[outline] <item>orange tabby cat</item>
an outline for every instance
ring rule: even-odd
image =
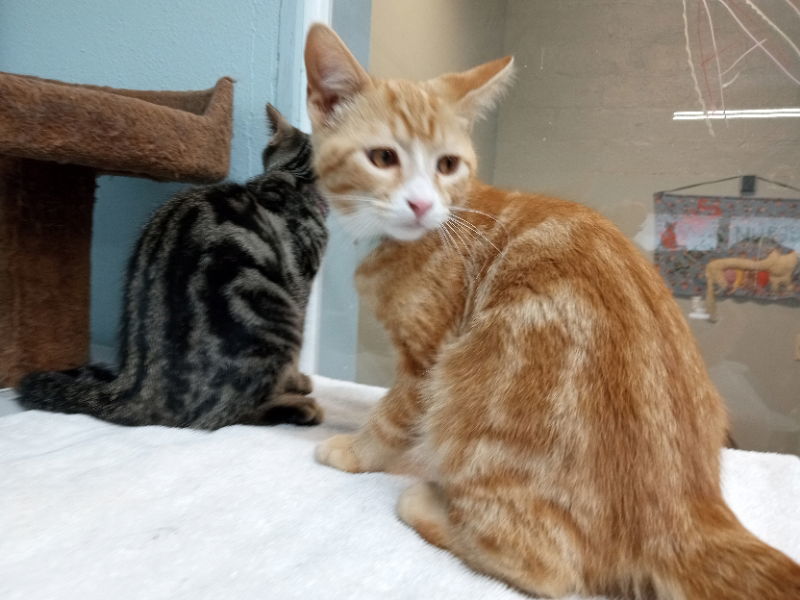
[[[727,425],[725,410],[680,311],[659,275],[612,223],[588,208],[563,200],[490,188],[475,179],[476,159],[469,137],[472,121],[495,102],[512,75],[511,57],[425,82],[373,79],[360,66],[333,31],[320,25],[311,28],[305,50],[318,182],[346,224],[361,233],[386,237],[356,273],[359,292],[388,330],[399,355],[397,381],[358,434],[332,437],[317,448],[318,461],[349,472],[389,470],[413,453],[425,460],[428,481],[411,487],[398,500],[398,516],[429,542],[453,552],[469,565],[533,594],[559,596],[571,593],[683,599],[797,600],[800,596],[800,566],[747,532],[721,498],[718,461]]]

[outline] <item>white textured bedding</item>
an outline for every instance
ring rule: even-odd
[[[357,429],[383,390],[317,377],[315,395],[328,410],[325,425],[309,429],[286,426],[267,428],[236,426],[210,433],[157,427],[123,428],[82,416],[30,412],[0,415],[0,598],[5,600],[248,599],[507,599],[524,597],[496,581],[474,574],[447,553],[429,546],[394,517],[394,502],[409,480],[384,474],[348,475],[313,463],[313,444],[335,433]],[[766,541],[800,561],[800,459],[793,456],[726,450],[724,454],[724,482],[726,497],[745,525]]]

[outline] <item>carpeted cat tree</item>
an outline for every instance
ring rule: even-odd
[[[233,80],[222,77],[211,90],[182,92],[130,90],[72,84],[0,72],[0,387],[13,385],[28,371],[71,368],[88,360],[89,334],[89,262],[95,183],[98,174],[116,174],[185,182],[211,182],[223,178],[228,170],[232,124]]]

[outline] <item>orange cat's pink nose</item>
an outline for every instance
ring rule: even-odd
[[[409,206],[412,210],[417,219],[421,218],[432,206],[432,202],[427,200],[417,199],[408,199],[407,201]]]

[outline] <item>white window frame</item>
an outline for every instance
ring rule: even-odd
[[[294,75],[292,89],[292,105],[294,120],[303,131],[310,131],[311,126],[306,109],[306,73],[303,54],[306,32],[313,23],[332,24],[332,10],[333,0],[304,0],[298,4],[298,13],[295,21],[294,50],[291,70]],[[303,346],[299,357],[299,368],[306,373],[317,373],[319,362],[321,319],[322,293],[320,277],[318,275],[313,284],[307,308],[304,330]],[[284,0],[292,5],[294,0]]]

